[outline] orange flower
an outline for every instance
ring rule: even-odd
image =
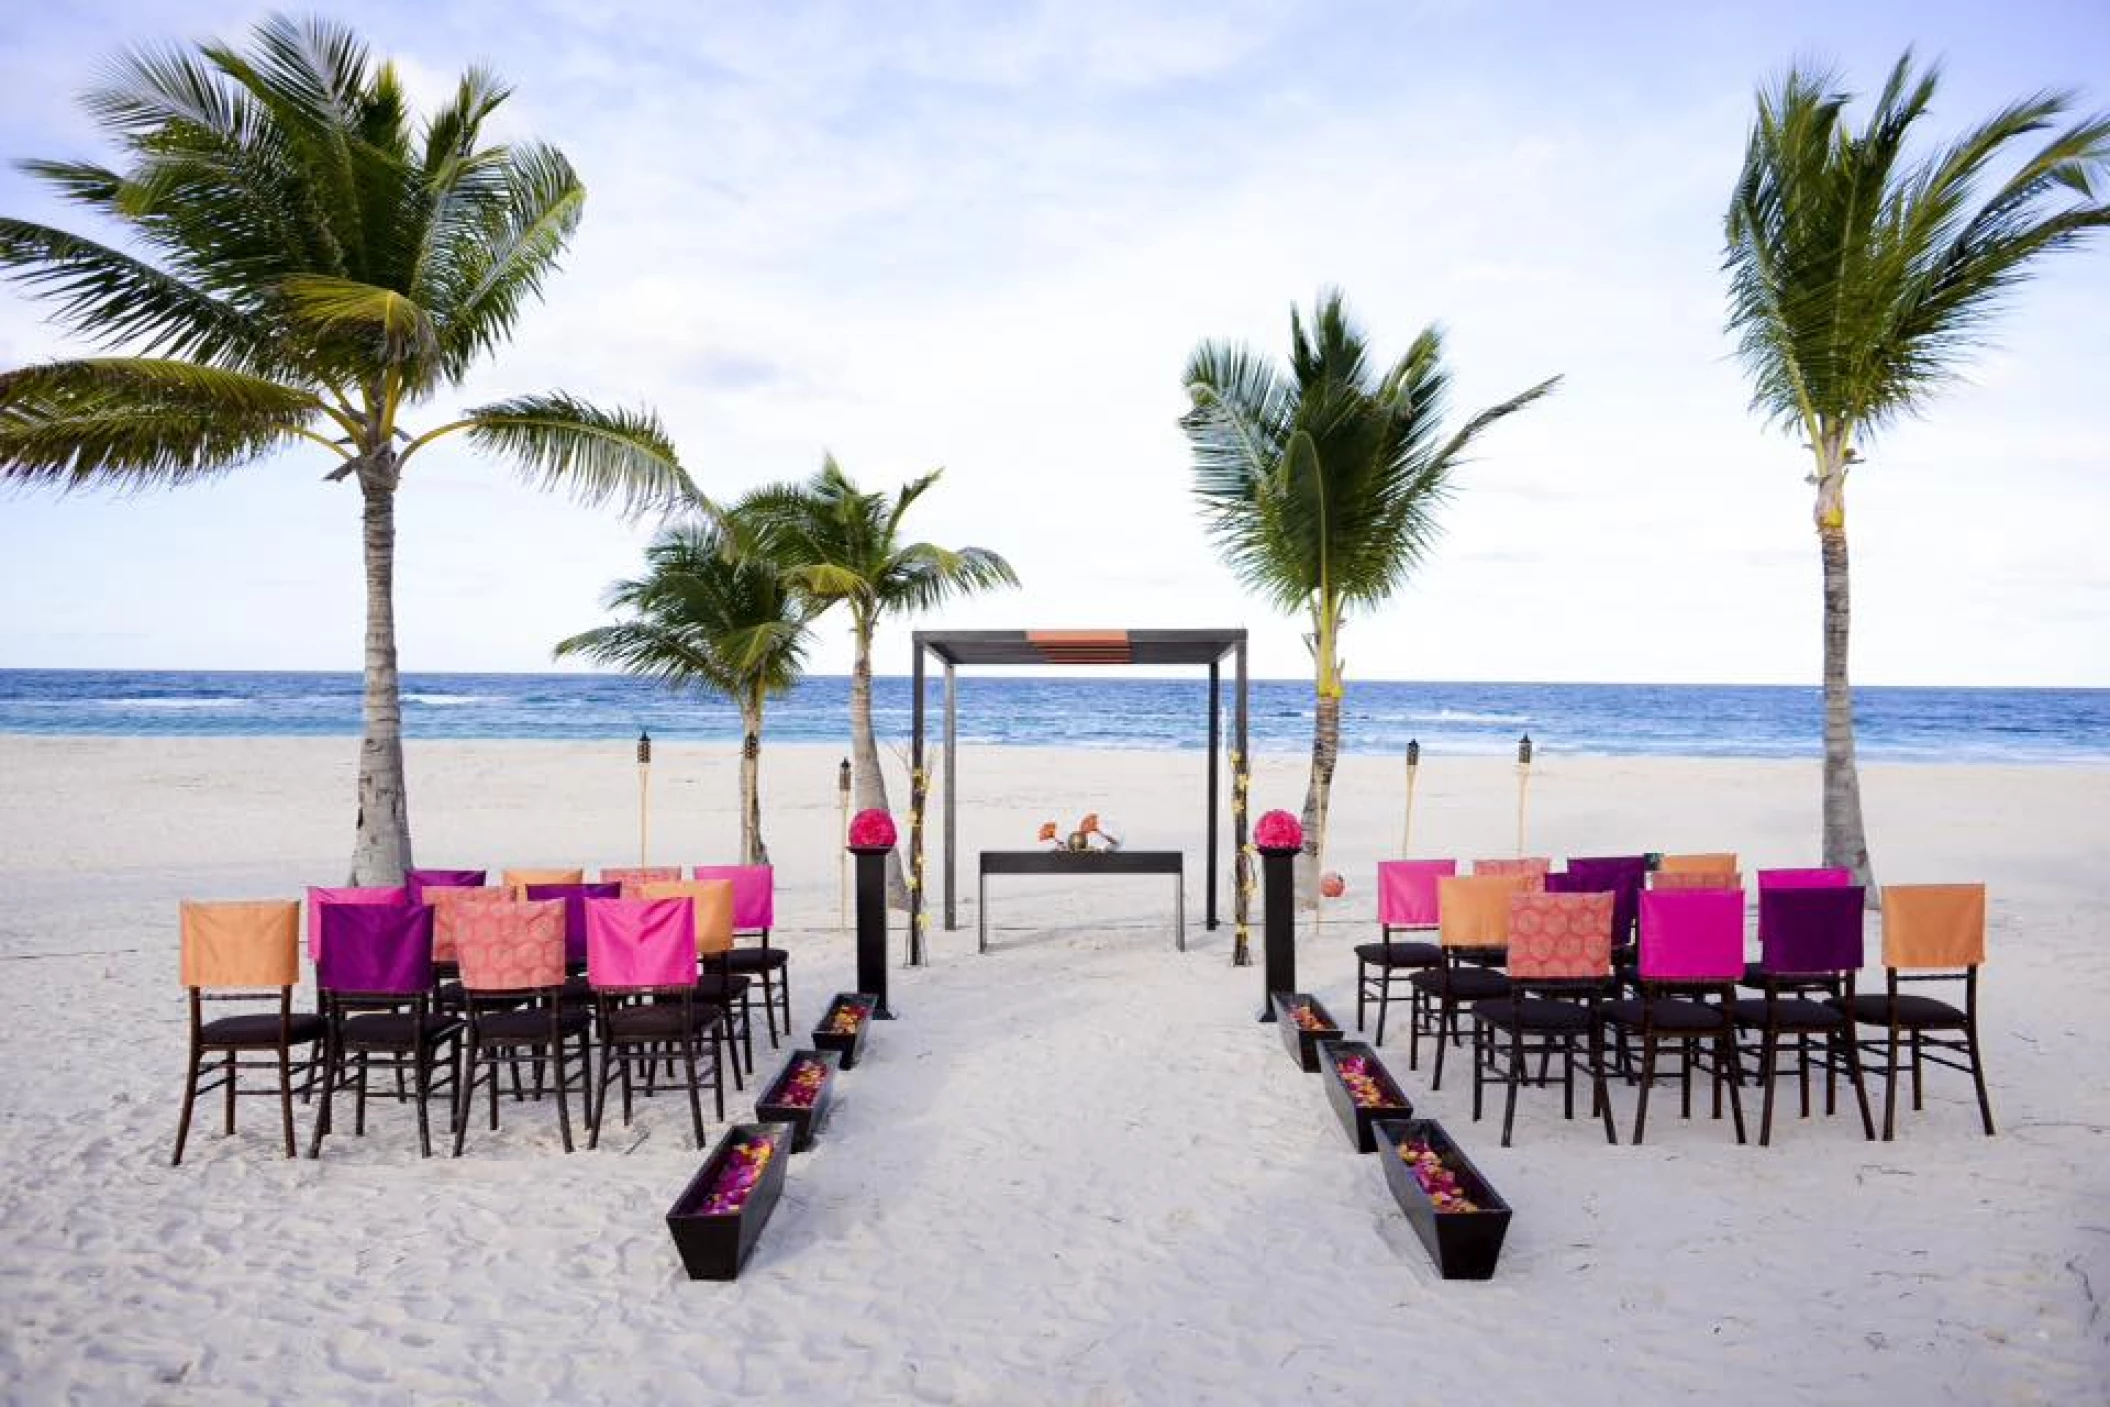
[[[1080,832],[1086,835],[1096,834],[1099,830],[1099,815],[1095,812],[1085,814],[1081,820],[1079,826]]]
[[[1057,837],[1057,828],[1054,822],[1050,821],[1042,823],[1038,835],[1038,841],[1045,842],[1053,840]]]

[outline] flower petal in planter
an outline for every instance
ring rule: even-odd
[[[833,1082],[842,1057],[834,1050],[794,1050],[779,1075],[755,1101],[758,1120],[788,1123],[795,1129],[791,1152],[806,1151],[826,1121],[833,1102]]]
[[[843,1070],[854,1069],[860,1058],[878,998],[869,994],[843,993],[835,997],[811,1034],[815,1049],[839,1053]]]
[[[1270,994],[1278,1017],[1276,1025],[1287,1050],[1307,1073],[1319,1071],[1318,1047],[1321,1042],[1340,1040],[1342,1032],[1338,1022],[1311,996],[1301,993],[1274,992]]]
[[[734,1280],[746,1262],[781,1195],[793,1130],[788,1125],[768,1122],[736,1125],[725,1133],[666,1215],[668,1227],[690,1279]]]
[[[1387,1183],[1444,1279],[1491,1279],[1511,1216],[1511,1209],[1439,1124],[1432,1120],[1377,1120],[1372,1126]]]
[[[1371,1126],[1377,1119],[1404,1119],[1412,1116],[1412,1105],[1373,1049],[1362,1042],[1342,1041],[1322,1043],[1318,1052],[1327,1072],[1326,1095],[1357,1151],[1368,1154],[1377,1150]]]

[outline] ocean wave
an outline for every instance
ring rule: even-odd
[[[410,692],[402,695],[402,701],[433,707],[448,707],[503,702],[503,697],[486,695]]]
[[[1461,710],[1440,709],[1433,713],[1413,713],[1400,715],[1402,721],[1413,722],[1515,725],[1527,724],[1533,721],[1529,715],[1518,714],[1478,712]]]
[[[212,697],[208,698],[107,698],[81,701],[97,707],[117,709],[179,710],[206,709],[237,709],[251,707],[255,701],[247,698],[231,697]]]

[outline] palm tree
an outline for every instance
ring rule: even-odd
[[[353,481],[361,493],[366,583],[365,696],[352,881],[393,883],[411,862],[394,623],[394,499],[407,465],[425,448],[455,433],[546,485],[638,508],[695,493],[657,419],[648,412],[600,409],[562,392],[522,395],[474,407],[415,435],[403,424],[404,411],[464,376],[504,339],[555,266],[579,219],[584,187],[559,151],[541,144],[486,145],[480,130],[509,92],[491,73],[472,68],[440,110],[414,125],[393,65],[373,63],[354,34],[325,22],[278,18],[259,24],[249,53],[222,45],[132,52],[85,104],[123,153],[123,169],[55,159],[22,164],[66,199],[113,221],[130,250],[22,219],[0,218],[0,269],[56,308],[57,319],[108,353],[0,372],[0,481],[73,489],[188,484],[305,444],[328,458],[330,482]]]
[[[871,646],[878,623],[886,614],[929,609],[955,597],[1018,582],[1015,572],[1003,557],[983,547],[943,548],[927,542],[904,542],[902,521],[910,507],[940,479],[936,470],[903,486],[892,496],[859,490],[829,455],[816,475],[806,483],[760,490],[743,500],[743,518],[752,525],[762,549],[819,609],[840,601],[850,610],[855,654],[850,692],[854,795],[857,809],[889,809],[871,718]],[[888,856],[889,904],[905,908],[908,895],[897,853]]]
[[[810,606],[794,592],[784,573],[765,557],[740,549],[719,522],[677,524],[664,530],[648,548],[646,575],[612,585],[605,598],[608,609],[628,612],[630,618],[567,638],[554,647],[557,657],[581,656],[677,688],[696,688],[724,696],[738,705],[744,729],[739,773],[742,864],[770,863],[761,831],[759,796],[760,747],[767,698],[788,691],[798,681],[809,639]]]
[[[1286,374],[1250,348],[1211,342],[1196,347],[1184,375],[1192,407],[1181,423],[1192,445],[1196,492],[1208,531],[1239,580],[1279,608],[1308,618],[1316,695],[1312,762],[1303,812],[1305,885],[1314,897],[1331,784],[1338,754],[1344,679],[1339,637],[1349,609],[1374,607],[1388,599],[1423,561],[1438,535],[1437,516],[1466,449],[1485,428],[1547,394],[1560,380],[1556,376],[1477,414],[1448,435],[1443,431],[1450,381],[1437,328],[1424,328],[1398,362],[1381,372],[1373,366],[1363,332],[1352,323],[1339,290],[1325,290],[1318,300],[1309,330],[1294,306],[1291,312],[1291,355]]]
[[[1850,604],[1844,485],[1867,437],[1927,403],[1957,373],[1998,301],[2030,271],[2035,255],[2069,246],[2110,220],[2092,185],[2110,159],[2110,120],[2100,115],[2057,127],[2072,98],[2043,92],[2007,106],[1939,151],[1909,161],[1905,141],[1936,95],[1939,68],[1915,74],[1910,51],[1900,58],[1861,131],[1842,120],[1848,99],[1831,73],[1793,69],[1770,91],[1763,91],[1725,223],[1731,310],[1728,323],[1754,384],[1753,410],[1803,438],[1810,453],[1823,587],[1823,857],[1826,865],[1847,866],[1875,894],[1860,802],[1848,668]],[[2049,132],[2033,150],[2017,151],[2029,138]]]

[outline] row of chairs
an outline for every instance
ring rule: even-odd
[[[182,907],[182,977],[189,994],[189,1061],[173,1162],[180,1163],[198,1097],[223,1092],[226,1132],[233,1133],[239,1096],[276,1094],[288,1157],[295,1153],[292,1108],[297,1073],[303,1099],[322,1092],[310,1154],[331,1129],[336,1093],[349,1089],[355,1100],[355,1130],[363,1134],[371,1071],[395,1074],[397,1099],[416,1102],[422,1152],[430,1156],[429,1098],[447,1095],[458,1156],[478,1080],[487,1085],[496,1128],[499,1065],[511,1066],[516,1099],[523,1097],[522,1060],[533,1069],[536,1098],[553,1086],[566,1151],[572,1150],[569,1097],[575,1087],[587,1100],[591,1147],[597,1143],[610,1082],[620,1075],[627,1124],[638,1070],[651,1094],[660,1068],[685,1075],[699,1147],[704,1133],[699,1090],[710,1085],[723,1119],[725,1052],[740,1084],[739,1038],[753,1067],[747,976],[726,970],[731,947],[732,883],[631,876],[600,887],[528,883],[514,873],[506,885],[428,884],[414,903],[407,890],[321,891],[308,905],[308,943],[316,963],[319,1011],[294,1012],[292,989],[299,977],[300,906],[297,902],[187,903]],[[205,1020],[206,1003],[270,1000],[276,1009]],[[593,1032],[603,1053],[599,1091],[587,1087]],[[244,1070],[276,1073],[270,1088],[241,1088]],[[708,1042],[709,1080],[698,1069]]]
[[[1864,1063],[1885,1077],[1884,1139],[1894,1138],[1898,1076],[1910,1069],[1915,1110],[1922,1106],[1924,1064],[1942,1064],[1971,1074],[1986,1134],[1994,1133],[1978,1040],[1977,971],[1984,958],[1985,902],[1983,885],[1896,885],[1884,889],[1884,994],[1854,991],[1863,956],[1864,895],[1844,869],[1760,871],[1757,961],[1746,961],[1742,878],[1731,855],[1672,857],[1652,872],[1645,857],[1581,857],[1556,874],[1545,859],[1485,861],[1460,878],[1454,861],[1388,862],[1380,866],[1381,942],[1359,946],[1358,1025],[1376,999],[1379,1043],[1394,983],[1404,980],[1412,999],[1409,1067],[1418,1068],[1421,1038],[1436,1039],[1433,1084],[1440,1089],[1446,1047],[1459,1042],[1465,1016],[1473,1017],[1476,1118],[1483,1075],[1499,1069],[1508,1085],[1504,1143],[1509,1142],[1518,1084],[1529,1082],[1525,1056],[1538,1056],[1540,1084],[1558,1054],[1572,1118],[1575,1060],[1585,1058],[1592,1080],[1593,1109],[1614,1137],[1603,1082],[1605,1033],[1617,1036],[1620,1071],[1633,1080],[1629,1038],[1643,1051],[1634,1140],[1642,1138],[1659,1047],[1677,1053],[1687,1116],[1695,1068],[1712,1075],[1716,1118],[1726,1090],[1741,1142],[1741,1056],[1755,1058],[1765,1101],[1759,1142],[1769,1142],[1783,1044],[1795,1048],[1804,1116],[1809,1115],[1812,1043],[1821,1044],[1828,1114],[1836,1108],[1836,1079],[1845,1072],[1860,1105],[1865,1134],[1874,1137],[1862,1075]],[[1962,1006],[1900,989],[1925,980],[1963,983]],[[1434,927],[1438,943],[1401,941],[1396,933]],[[1881,1036],[1861,1041],[1856,1028],[1880,1028]]]

